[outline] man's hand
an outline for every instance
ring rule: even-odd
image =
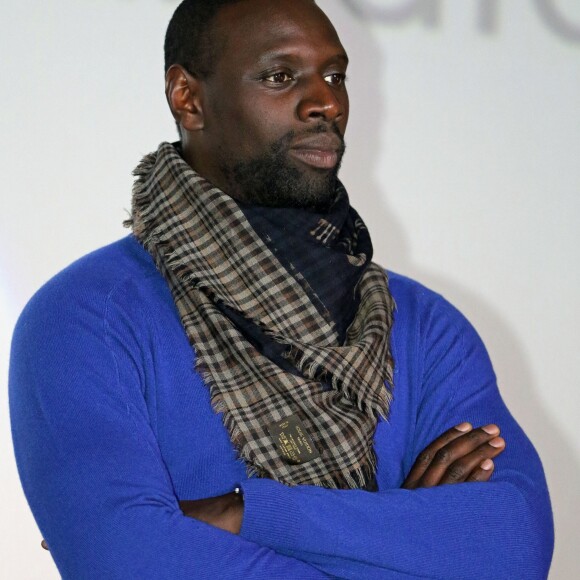
[[[179,502],[180,507],[185,515],[204,522],[224,530],[235,534],[239,534],[241,527],[243,515],[243,499],[241,495],[236,493],[230,493],[225,495],[199,500],[187,500]]]
[[[434,441],[420,453],[401,488],[412,490],[421,487],[431,487],[444,484],[467,482],[487,482],[493,473],[494,465],[492,459],[501,453],[505,447],[505,440],[498,436],[501,430],[495,425],[489,425],[475,429],[468,423],[463,423],[446,432]]]

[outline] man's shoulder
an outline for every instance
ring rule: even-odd
[[[55,276],[49,283],[63,283],[72,282],[82,284],[85,280],[90,282],[99,281],[107,285],[115,285],[128,279],[146,277],[156,274],[156,269],[152,259],[132,234],[89,253],[75,261]]]
[[[24,310],[24,314],[52,311],[59,308],[64,313],[80,308],[102,310],[111,299],[131,298],[128,302],[158,286],[162,280],[150,256],[142,247],[133,236],[128,236],[92,252],[78,259],[47,281],[33,296]]]
[[[437,307],[448,307],[453,308],[453,306],[439,293],[429,288],[420,282],[416,280],[401,274],[387,270],[386,272],[389,283],[389,288],[395,300],[398,310],[404,307],[415,310],[417,309],[428,310]]]
[[[438,292],[409,277],[391,271],[387,271],[389,287],[396,305],[395,320],[395,327],[399,334],[403,331],[435,337],[440,337],[445,334],[458,335],[470,335],[477,336],[475,330],[464,314],[445,297]]]

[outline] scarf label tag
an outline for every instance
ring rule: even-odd
[[[278,451],[284,460],[291,464],[300,464],[308,462],[319,457],[319,454],[312,440],[308,434],[303,424],[295,414],[280,421],[274,422],[268,426],[268,431],[275,441]]]

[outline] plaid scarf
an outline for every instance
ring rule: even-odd
[[[331,287],[337,273],[320,265],[318,269],[326,278],[326,284],[309,283],[293,263],[278,259],[280,239],[271,250],[272,238],[263,231],[264,241],[251,225],[240,204],[198,175],[181,157],[173,145],[163,142],[155,153],[147,155],[136,168],[131,217],[126,223],[150,254],[169,285],[189,341],[196,352],[196,368],[209,387],[213,409],[222,415],[231,440],[252,476],[270,477],[288,485],[307,484],[336,488],[375,488],[376,460],[373,449],[373,438],[379,416],[386,417],[392,400],[393,362],[388,344],[394,306],[383,270],[360,252],[358,241],[369,238],[362,220],[347,207],[346,227],[338,228],[324,218],[303,235],[323,247],[333,246],[346,256],[345,263],[361,268],[360,282],[349,290],[356,298],[356,313],[342,343],[328,310],[316,308],[319,301],[312,288]],[[266,229],[263,222],[245,208],[251,220]],[[347,195],[339,185],[338,200]],[[306,262],[306,270],[316,265]]]

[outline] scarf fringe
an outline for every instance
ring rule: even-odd
[[[146,187],[146,180],[153,170],[155,166],[158,156],[157,152],[153,152],[144,156],[141,161],[133,171],[132,175],[136,177],[132,189],[132,207],[131,216],[123,222],[123,226],[127,228],[132,228],[134,234],[137,238],[141,239],[147,225],[149,214],[149,210],[152,206],[148,203],[150,195]]]

